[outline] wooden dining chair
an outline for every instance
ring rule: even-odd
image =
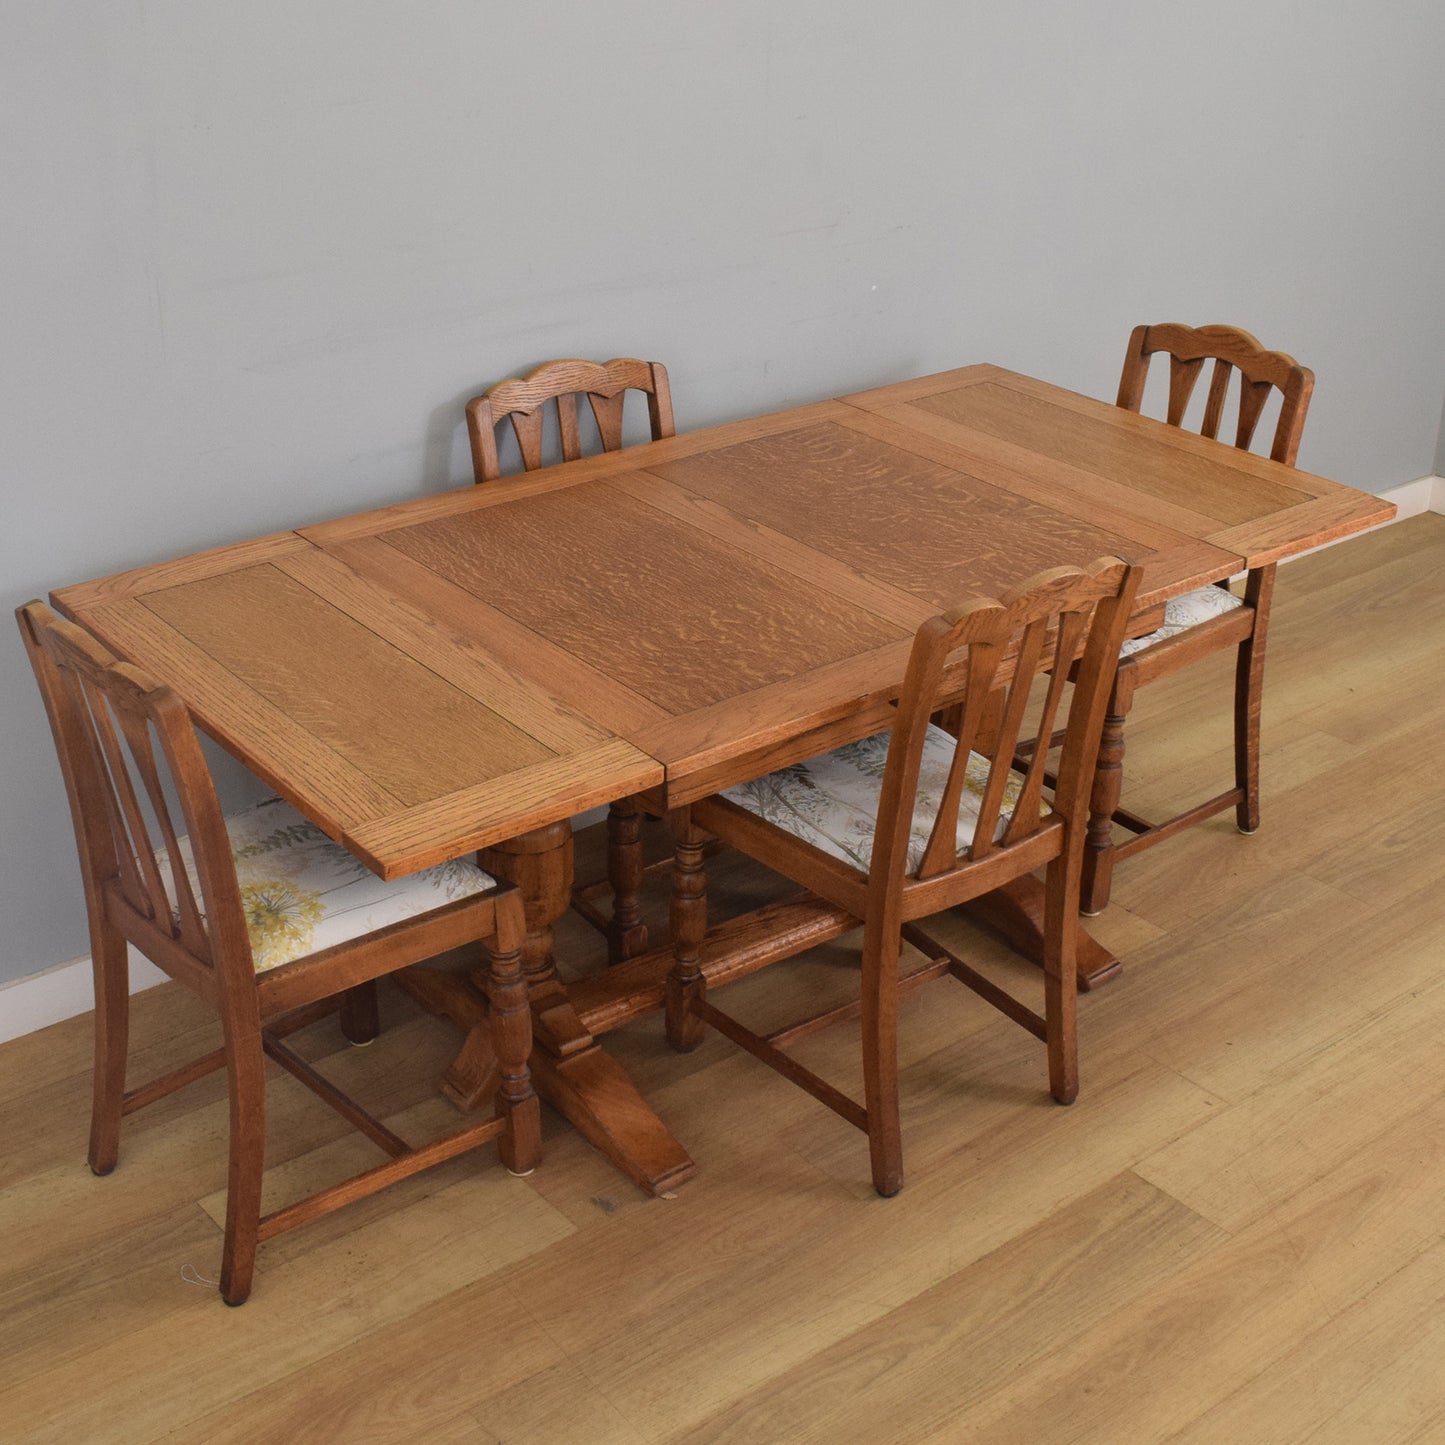
[[[704,799],[678,818],[679,862],[674,904],[674,964],[664,989],[668,1041],[681,1050],[695,1047],[709,1024],[868,1134],[874,1187],[888,1197],[903,1183],[896,1035],[899,993],[948,972],[1047,1044],[1050,1090],[1059,1102],[1071,1102],[1079,1087],[1075,1030],[1077,896],[1086,807],[1106,699],[1138,580],[1138,570],[1115,558],[1103,558],[1087,569],[1060,568],[1037,575],[997,600],[981,599],[923,623],[914,637],[893,729]],[[703,827],[855,917],[863,926],[861,1000],[764,1036],[723,1012],[710,1000],[700,946],[706,929],[706,897],[689,851]],[[1046,868],[1043,1015],[1002,990],[924,932],[915,920],[981,895],[1040,867]],[[798,1063],[784,1047],[832,1019],[862,1015],[864,1103],[859,1103]],[[1012,765],[1036,674],[1050,668],[1041,714],[1044,728],[1053,729],[1071,662],[1080,659],[1067,717],[1058,785],[1045,797],[1043,751],[1020,770]],[[936,710],[960,703],[957,737],[929,721]],[[905,940],[929,961],[901,978],[900,953]],[[993,714],[994,689],[1002,689],[1003,711]]]
[[[78,847],[89,923],[95,988],[95,1058],[89,1164],[96,1175],[108,1175],[117,1163],[121,1118],[220,1068],[227,1073],[230,1123],[227,1210],[219,1285],[226,1304],[240,1305],[249,1295],[258,1243],[492,1139],[510,1171],[530,1172],[539,1155],[539,1107],[529,1074],[530,1016],[520,956],[526,928],[520,894],[464,860],[385,883],[278,798],[224,818],[190,716],[177,695],[115,658],[85,631],[32,601],[16,612],[57,746]],[[488,947],[491,1036],[498,1070],[495,1117],[413,1148],[319,1073],[284,1041],[287,1035],[335,1008],[340,994],[343,1028],[355,1043],[375,1035],[375,979],[438,953],[480,941]],[[304,1083],[390,1157],[389,1161],[262,1216],[266,1056]],[[222,1048],[138,1087],[126,1089],[129,944],[217,1011]]]
[[[496,434],[503,422],[509,423],[516,438],[524,470],[536,470],[544,464],[544,423],[549,410],[555,409],[562,460],[574,461],[583,455],[578,406],[579,397],[586,396],[603,451],[617,451],[623,448],[623,409],[628,390],[646,395],[652,440],[660,440],[675,435],[669,380],[664,364],[619,357],[605,363],[566,358],[545,362],[522,377],[503,380],[467,403],[466,412],[476,484],[498,479],[501,473]],[[640,904],[644,873],[641,831],[642,811],[634,799],[612,803],[608,817],[608,878],[580,884],[573,892],[573,908],[607,938],[611,960],[617,963],[644,950],[648,941]],[[610,913],[600,903],[608,894],[611,898]]]
[[[583,454],[578,405],[579,396],[587,397],[602,449],[610,453],[623,447],[623,416],[626,393],[634,390],[646,395],[652,440],[673,437],[675,430],[667,371],[662,364],[630,358],[618,358],[602,363],[573,359],[549,360],[520,378],[503,379],[465,405],[476,482],[480,484],[501,477],[495,431],[504,421],[510,424],[518,445],[524,470],[533,471],[543,466],[545,416],[555,409],[562,461],[578,460]]]
[[[1105,718],[1085,846],[1080,906],[1086,915],[1096,915],[1107,906],[1116,864],[1232,807],[1240,833],[1254,834],[1260,821],[1259,782],[1260,723],[1267,631],[1276,570],[1274,563],[1249,570],[1242,598],[1223,581],[1168,601],[1162,628],[1125,643]],[[1231,646],[1237,649],[1234,708],[1235,786],[1162,823],[1153,823],[1120,806],[1125,749],[1124,726],[1138,688]],[[1239,374],[1237,419],[1232,444],[1248,451],[1266,403],[1275,390],[1280,394],[1280,407],[1269,455],[1273,461],[1294,465],[1311,397],[1314,375],[1285,353],[1266,350],[1252,335],[1234,327],[1163,324],[1134,328],[1126,354],[1117,400],[1119,407],[1140,412],[1151,358],[1160,352],[1169,355],[1168,425],[1183,426],[1193,391],[1206,362],[1214,362],[1199,431],[1218,440],[1233,371]],[[1115,823],[1134,836],[1116,844]]]

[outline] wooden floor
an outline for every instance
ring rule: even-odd
[[[1269,655],[1263,830],[1247,840],[1222,818],[1127,865],[1096,933],[1126,959],[1123,978],[1081,1001],[1082,1094],[1068,1111],[1047,1100],[1042,1047],[946,978],[909,998],[902,1017],[907,1187],[890,1202],[871,1194],[863,1136],[715,1036],[690,1058],[669,1054],[655,1019],[613,1036],[611,1046],[700,1165],[675,1200],[646,1200],[553,1118],[542,1167],[527,1181],[474,1154],[262,1247],[252,1301],[229,1311],[216,1294],[227,1119],[215,1077],[127,1121],[118,1171],[102,1180],[87,1172],[88,1018],[0,1046],[0,1440],[83,1442],[206,1441],[838,1442],[1420,1442],[1445,1440],[1445,770],[1434,764],[1445,716],[1445,517],[1425,515],[1283,568]],[[1149,689],[1134,710],[1128,797],[1142,812],[1228,783],[1227,662]],[[450,1113],[432,1089],[454,1036],[389,993],[382,1040],[351,1051],[328,1020],[302,1036],[304,1047],[403,1131],[441,1131]],[[284,1077],[271,1090],[269,1200],[335,1177],[371,1148]],[[136,999],[134,1080],[213,1045],[202,1012],[170,985]],[[847,941],[738,985],[729,998],[756,1019],[784,1018],[800,997],[848,989]],[[856,1039],[847,1025],[800,1045],[802,1057],[852,1087]],[[751,865],[719,858],[710,870],[721,909],[776,886]],[[1038,982],[998,946],[956,924],[972,955],[1025,988]],[[559,941],[572,964],[598,958],[591,935],[569,923]]]

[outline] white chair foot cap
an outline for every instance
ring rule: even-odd
[[[515,1171],[508,1168],[506,1172],[513,1177],[520,1178],[524,1178],[528,1177],[535,1172],[535,1166],[525,1171]]]
[[[1258,828],[1246,829],[1237,825],[1237,832],[1243,836],[1253,836],[1258,832]]]
[[[371,1046],[375,1039],[368,1039],[363,1041],[347,1040],[351,1047],[356,1048],[363,1048]]]
[[[1080,916],[1090,918],[1094,918],[1102,915],[1105,909],[1093,910],[1088,910],[1080,909]]]

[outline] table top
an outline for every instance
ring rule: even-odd
[[[1156,627],[1167,597],[1388,520],[1394,509],[1380,499],[993,366],[974,366],[437,495],[57,590],[55,604],[182,695],[202,727],[316,822],[390,878],[638,792],[670,807],[885,726],[917,624],[972,594],[995,594],[1039,569],[1113,553],[1144,564],[1135,631]]]

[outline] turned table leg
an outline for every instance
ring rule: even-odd
[[[1110,899],[1113,867],[1116,854],[1113,839],[1114,815],[1120,804],[1125,754],[1125,723],[1133,701],[1134,675],[1127,662],[1122,665],[1113,687],[1104,721],[1092,785],[1082,860],[1080,907],[1084,916],[1095,916],[1104,911]]]
[[[499,1153],[507,1170],[521,1176],[533,1171],[541,1155],[540,1108],[530,1075],[530,1007],[521,960],[522,931],[513,913],[499,919],[499,928],[490,948],[486,987],[490,1028],[488,1032],[495,1044],[498,1085],[495,1095],[498,1116],[505,1120],[506,1128],[499,1141]]]
[[[666,1037],[673,1048],[685,1053],[701,1045],[706,1029],[701,1019],[689,1010],[690,1001],[704,992],[704,980],[701,967],[701,949],[707,929],[706,879],[704,865],[706,837],[692,824],[690,809],[683,807],[670,814],[674,845],[673,883],[670,916],[670,929],[675,959],[666,983],[664,1003]]]
[[[514,884],[521,894],[528,928],[522,951],[522,964],[532,1010],[534,1034],[538,1043],[560,1057],[588,1047],[593,1041],[573,1010],[555,968],[553,952],[553,925],[569,906],[573,877],[572,829],[569,821],[538,829],[482,851],[477,858],[483,869]]]
[[[572,834],[570,821],[544,827],[482,851],[478,860],[487,871],[514,884],[521,894],[528,925],[520,956],[532,1015],[533,1049],[530,1061],[536,1091],[567,1117],[583,1135],[641,1187],[655,1194],[664,1194],[696,1172],[694,1164],[614,1060],[606,1054],[583,1023],[555,969],[552,926],[569,905],[572,881]],[[440,970],[417,968],[397,977],[425,1006],[452,1018],[468,1032],[462,1048],[443,1080],[443,1091],[463,1108],[475,1107],[496,1092],[497,1070],[486,1021],[485,975],[469,980]]]
[[[641,894],[644,882],[642,831],[643,814],[637,799],[622,799],[611,805],[607,822],[608,879],[612,894],[612,914],[606,930],[610,961],[617,963],[642,953],[647,949],[648,931],[642,920]]]

